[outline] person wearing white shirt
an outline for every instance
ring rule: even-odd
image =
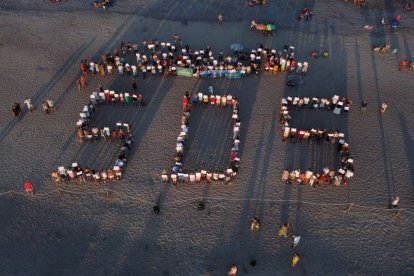
[[[292,246],[293,248],[297,247],[299,242],[301,238],[301,236],[299,235],[295,236],[294,234],[293,237],[293,242]]]
[[[31,113],[34,109],[34,107],[32,103],[31,104],[31,99],[27,97],[24,102],[24,103],[27,107],[27,108]]]
[[[399,198],[399,196],[393,196],[392,205],[393,208],[398,208]]]

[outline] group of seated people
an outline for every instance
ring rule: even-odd
[[[238,157],[239,146],[240,142],[240,129],[241,123],[239,117],[239,104],[237,98],[228,94],[227,96],[213,95],[204,95],[201,93],[193,93],[192,99],[187,92],[183,100],[183,113],[181,117],[181,127],[176,146],[176,152],[174,160],[175,162],[173,168],[172,167],[171,181],[175,184],[180,181],[182,175],[183,182],[187,181],[185,175],[188,176],[188,181],[191,182],[191,175],[194,175],[194,181],[199,183],[202,179],[211,180],[230,180],[226,177],[232,177],[237,174],[240,160]],[[201,170],[198,175],[197,173],[191,174],[184,172],[182,161],[184,151],[184,147],[187,139],[189,128],[189,121],[192,105],[195,106],[202,103],[206,105],[221,106],[228,106],[232,108],[232,112],[233,132],[232,136],[233,142],[230,157],[230,168],[223,172],[209,172],[206,170]],[[163,180],[168,180],[168,176],[166,171],[164,171],[162,177]]]
[[[344,115],[348,113],[352,105],[352,101],[344,97],[341,98],[335,94],[331,99],[314,97],[302,97],[304,98],[297,97],[291,98],[293,97],[282,98],[280,109],[280,121],[284,127],[289,127],[289,121],[292,120],[288,110],[312,109],[317,110],[324,110],[333,111],[334,114],[339,115],[343,111]]]
[[[115,91],[106,89],[106,90],[101,91],[97,92],[92,92],[90,96],[90,102],[94,105],[104,104],[121,105],[128,105],[130,104],[138,106],[143,106],[144,104],[143,99],[143,95],[140,93],[116,93]]]
[[[90,181],[101,182],[105,183],[108,181],[116,180],[120,180],[122,175],[122,171],[126,165],[127,159],[127,153],[132,149],[133,141],[132,134],[128,132],[128,137],[124,140],[117,134],[122,131],[126,132],[129,127],[122,125],[126,129],[124,130],[119,126],[119,131],[115,131],[111,132],[111,140],[119,138],[123,143],[120,154],[118,155],[114,165],[113,169],[103,170],[97,170],[91,169],[88,167],[81,168],[77,163],[72,163],[72,167],[66,168],[63,166],[52,172],[52,177],[56,182],[71,181]],[[86,136],[88,140],[92,140],[99,139],[97,135],[88,133]],[[107,136],[106,130],[102,131],[101,135]],[[115,132],[115,138],[113,136]]]
[[[160,42],[156,39],[149,42],[144,41],[140,50],[137,43],[121,43],[121,51],[115,48],[113,54],[108,52],[103,55],[101,63],[92,61],[88,63],[86,59],[81,61],[81,69],[85,75],[90,74],[99,74],[103,76],[107,74],[112,74],[116,69],[120,75],[127,74],[137,76],[140,70],[144,78],[147,74],[168,76],[169,75],[176,75],[177,67],[189,68],[193,70],[193,77],[197,77],[210,76],[206,73],[213,71],[240,72],[242,75],[251,73],[256,74],[260,71],[263,57],[267,62],[266,71],[274,70],[276,64],[279,71],[284,71],[286,67],[290,70],[300,70],[306,72],[308,66],[308,62],[297,62],[293,60],[294,56],[294,47],[286,44],[282,50],[278,51],[269,49],[261,44],[258,48],[251,51],[237,51],[230,55],[225,55],[221,49],[219,55],[215,57],[210,46],[206,46],[206,48],[196,50],[187,45],[183,47],[177,41],[172,43],[168,42]],[[127,59],[127,53],[131,54],[135,53],[136,63]]]
[[[106,9],[110,7],[111,5],[111,4],[110,0],[96,0],[92,2],[92,3],[95,8],[101,8]]]
[[[90,96],[89,103],[83,107],[82,112],[80,112],[80,118],[77,122],[77,127],[82,128],[88,125],[93,113],[95,112],[97,105],[104,104],[112,104],[114,105],[118,103],[121,105],[128,105],[130,104],[139,106],[143,105],[143,98],[142,94],[132,94],[132,98],[129,93],[122,93],[118,94],[113,91],[106,90],[103,92],[93,92]]]
[[[115,142],[119,140],[123,145],[129,149],[134,141],[133,136],[130,130],[130,125],[127,121],[126,123],[118,122],[116,129],[110,129],[109,127],[105,127],[99,128],[95,126],[83,125],[78,127],[77,137],[79,141],[85,141],[92,142],[101,140],[102,141],[108,141]]]
[[[293,59],[275,58],[277,59],[270,60],[265,63],[264,67],[265,73],[269,73],[276,74],[280,72],[288,72],[305,73],[307,72],[309,65],[309,63],[305,61],[303,62],[297,62]]]
[[[290,138],[293,141],[310,140],[323,141],[325,137],[329,141],[336,144],[341,160],[341,167],[337,172],[334,170],[325,168],[323,173],[314,173],[310,170],[306,171],[306,173],[302,173],[298,170],[289,173],[287,169],[283,171],[282,177],[282,181],[286,183],[294,183],[295,181],[299,183],[309,183],[313,186],[315,184],[322,184],[325,182],[333,183],[336,187],[342,183],[347,184],[348,180],[353,176],[354,169],[353,164],[353,159],[350,158],[350,145],[343,140],[344,134],[336,132],[326,135],[318,131],[312,130],[311,132],[305,131],[307,135],[306,138],[301,134],[295,130],[293,131],[285,131],[283,140],[285,141]],[[288,136],[284,136],[286,132]]]
[[[233,108],[238,107],[238,102],[236,97],[231,95],[232,94],[219,95],[215,95],[211,94],[209,95],[201,93],[203,92],[199,92],[197,93],[193,93],[191,97],[191,102],[193,106],[197,105],[201,105],[203,104],[207,106],[209,105],[212,106],[231,107]],[[190,100],[187,101],[190,102]]]
[[[222,182],[226,184],[231,184],[233,179],[237,174],[238,164],[233,167],[234,168],[229,168],[224,171],[218,172],[213,172],[205,170],[202,170],[198,172],[192,173],[187,173],[183,172],[175,173],[168,175],[167,171],[163,170],[161,176],[162,181],[165,182],[171,181],[171,183],[175,185],[179,183],[185,183],[190,184],[206,182],[207,183],[215,183]]]
[[[282,127],[283,135],[282,142],[287,143],[288,141],[293,143],[305,141],[312,142],[316,141],[318,143],[322,143],[323,141],[327,141],[332,143],[336,143],[338,141],[343,140],[344,134],[337,131],[329,131],[326,129],[301,129],[293,128],[286,126]],[[348,145],[347,143],[344,144]]]
[[[126,163],[126,158],[121,154],[118,158],[116,164],[112,169],[104,170],[98,170],[92,169],[88,167],[80,167],[77,163],[73,163],[69,168],[62,166],[52,172],[52,179],[57,183],[69,182],[80,181],[86,181],[98,183],[105,183],[116,180],[120,180],[122,177],[122,167]],[[118,164],[122,164],[122,166],[117,165]]]
[[[322,172],[315,172],[310,169],[306,171],[296,170],[290,171],[287,169],[283,170],[281,179],[283,183],[289,184],[293,184],[297,183],[303,185],[309,185],[314,187],[319,186],[326,184],[330,184],[335,186],[339,186],[343,184],[347,185],[350,178],[354,176],[353,167],[353,159],[347,159],[339,170],[332,169],[327,167],[322,170]]]
[[[316,97],[311,98],[307,97],[301,98],[297,97],[293,98],[292,97],[282,98],[280,114],[280,120],[282,124],[282,131],[283,141],[286,142],[289,137],[291,142],[312,141],[316,141],[321,142],[325,140],[335,143],[338,139],[343,140],[344,134],[337,131],[329,131],[326,129],[299,129],[290,127],[289,122],[291,118],[288,111],[292,108],[296,110],[303,109],[333,110],[335,114],[339,114],[341,111],[348,112],[353,102],[345,98],[339,99],[339,96],[336,95],[329,100],[325,98],[320,99]]]
[[[81,124],[78,123],[78,138],[81,140],[85,139],[87,141],[92,142],[100,139],[103,140],[108,140],[115,141],[119,139],[123,144],[121,148],[121,151],[116,160],[113,169],[103,170],[95,170],[88,167],[81,168],[77,163],[72,163],[72,167],[66,168],[63,166],[52,172],[52,177],[56,182],[71,181],[92,181],[105,183],[112,180],[120,180],[122,175],[122,171],[127,161],[127,153],[131,150],[134,140],[131,131],[131,125],[127,122],[117,122],[117,128],[111,131],[108,127],[98,128],[95,126],[89,127],[88,121],[83,120]]]
[[[264,67],[265,73],[269,73],[276,74],[279,72],[294,72],[299,73],[306,74],[310,64],[306,61],[295,61],[295,47],[288,44],[285,44],[282,51],[271,50],[266,48],[263,49],[259,48],[257,53],[261,54],[260,51],[262,51],[265,56],[265,62]]]
[[[283,142],[287,142],[289,138],[291,142],[312,141],[321,142],[325,140],[335,143],[339,139],[343,139],[344,134],[337,131],[329,131],[325,129],[309,129],[311,130],[292,128],[289,124],[291,117],[288,110],[310,109],[331,110],[336,114],[340,114],[342,110],[346,113],[348,113],[353,102],[343,96],[342,100],[339,96],[335,95],[330,99],[314,97],[305,97],[301,98],[297,97],[291,98],[293,97],[282,98],[280,113],[280,120],[282,124]]]

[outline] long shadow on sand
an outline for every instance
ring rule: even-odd
[[[106,105],[101,107],[97,107],[97,111],[92,120],[91,125],[95,125],[101,127],[107,126],[114,130],[117,121],[127,121],[131,123],[134,137],[134,143],[131,150],[128,155],[128,160],[131,160],[131,158],[139,147],[141,141],[152,122],[160,106],[163,99],[170,89],[175,79],[169,79],[155,78],[150,83],[157,83],[159,80],[158,86],[155,91],[147,91],[144,95],[145,106],[141,107],[133,106],[116,106]],[[101,168],[105,168],[110,167],[115,162],[116,156],[120,151],[121,143],[113,143],[106,141],[98,141],[93,143],[83,142],[75,153],[71,154],[70,159],[81,164],[96,168],[92,163],[98,163]],[[125,77],[118,77],[109,88],[117,91],[125,91]],[[66,143],[62,146],[61,156],[65,155],[66,149],[75,142],[74,139],[76,131],[75,128],[72,134],[68,139]],[[128,173],[124,176],[128,179]]]
[[[401,114],[399,114],[399,118],[400,122],[401,132],[403,136],[403,139],[405,147],[404,153],[405,151],[408,162],[408,170],[410,173],[411,177],[411,181],[413,189],[414,189],[414,180],[413,182],[414,176],[414,150],[413,143],[414,145],[414,140],[408,131],[409,127],[406,123],[406,121],[405,117]]]
[[[63,64],[56,72],[50,80],[41,87],[38,91],[31,99],[34,106],[38,106],[41,102],[53,89],[56,85],[69,70],[83,58],[82,54],[91,46],[95,39],[91,39],[89,42],[85,42],[81,44],[81,46],[70,55]],[[113,46],[115,42],[119,37],[132,23],[131,21],[125,20],[125,22],[119,26],[112,37],[108,39],[107,43],[103,44],[93,58],[95,61],[104,53],[102,52]],[[62,91],[60,95],[55,101],[56,106],[59,106],[63,100],[65,98],[74,90],[76,83],[75,78],[67,87],[67,88]],[[13,129],[16,124],[16,120],[11,120],[8,124],[0,133],[0,142],[7,137],[8,133],[13,130]],[[20,119],[23,119],[25,114],[24,112]],[[76,76],[80,77],[80,73]]]
[[[38,105],[43,98],[48,94],[59,81],[68,71],[71,67],[81,56],[84,51],[92,44],[93,40],[92,40],[87,43],[83,43],[64,63],[60,69],[58,69],[54,76],[42,87],[39,90],[31,99],[34,106]],[[17,121],[13,118],[7,125],[4,129],[1,130],[0,135],[0,142],[7,137],[8,133],[12,131],[14,127],[19,121]],[[20,119],[23,119],[26,112],[23,112]]]

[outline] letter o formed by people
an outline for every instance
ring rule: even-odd
[[[183,97],[182,105],[183,113],[181,117],[181,128],[180,128],[175,151],[174,164],[169,174],[167,170],[163,170],[161,177],[164,182],[171,181],[172,184],[185,183],[193,184],[202,182],[211,183],[210,182],[231,184],[237,174],[240,162],[239,155],[238,157],[240,141],[240,128],[241,126],[239,110],[239,103],[236,97],[229,94],[227,95],[205,95],[201,93],[197,93],[191,98],[187,95]],[[192,108],[203,108],[202,106],[207,107],[212,110],[216,108],[229,108],[232,110],[231,114],[232,128],[233,126],[232,137],[232,145],[229,163],[228,167],[224,168],[219,171],[210,171],[206,169],[202,169],[195,171],[189,171],[184,168],[182,161],[184,153],[184,146],[188,138],[189,132],[189,122]]]
[[[61,166],[52,172],[52,178],[55,182],[74,181],[93,181],[99,183],[106,183],[112,181],[121,179],[127,162],[127,155],[129,155],[133,145],[134,141],[132,133],[132,125],[128,122],[117,122],[115,126],[111,127],[106,126],[98,128],[92,124],[92,118],[99,107],[103,105],[122,106],[131,106],[139,108],[143,105],[143,94],[118,93],[108,90],[101,92],[92,92],[90,96],[89,101],[83,108],[79,115],[79,119],[76,123],[76,134],[78,141],[90,143],[100,141],[109,141],[115,143],[121,143],[121,149],[114,163],[114,166],[106,170],[99,170],[86,166],[82,166],[75,161],[69,166]]]
[[[348,184],[349,179],[354,176],[354,161],[350,156],[350,146],[345,140],[345,135],[337,131],[331,131],[324,129],[299,129],[292,126],[290,124],[294,111],[299,109],[312,110],[323,110],[338,115],[342,113],[348,113],[352,104],[350,100],[335,95],[331,98],[305,97],[301,98],[297,97],[293,97],[282,98],[280,113],[280,119],[282,126],[282,142],[287,143],[305,142],[314,143],[329,142],[336,145],[337,149],[340,154],[341,167],[337,170],[327,166],[320,172],[315,172],[311,169],[304,171],[294,168],[285,168],[282,174],[282,182],[289,183],[293,183],[308,184],[312,186],[320,184],[329,183],[338,186],[342,184]]]

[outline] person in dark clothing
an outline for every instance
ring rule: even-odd
[[[361,106],[361,112],[363,115],[366,111],[366,110],[368,103],[366,101],[362,101]]]
[[[20,117],[21,113],[21,111],[20,104],[16,102],[12,107],[12,111],[14,116],[16,117]]]

